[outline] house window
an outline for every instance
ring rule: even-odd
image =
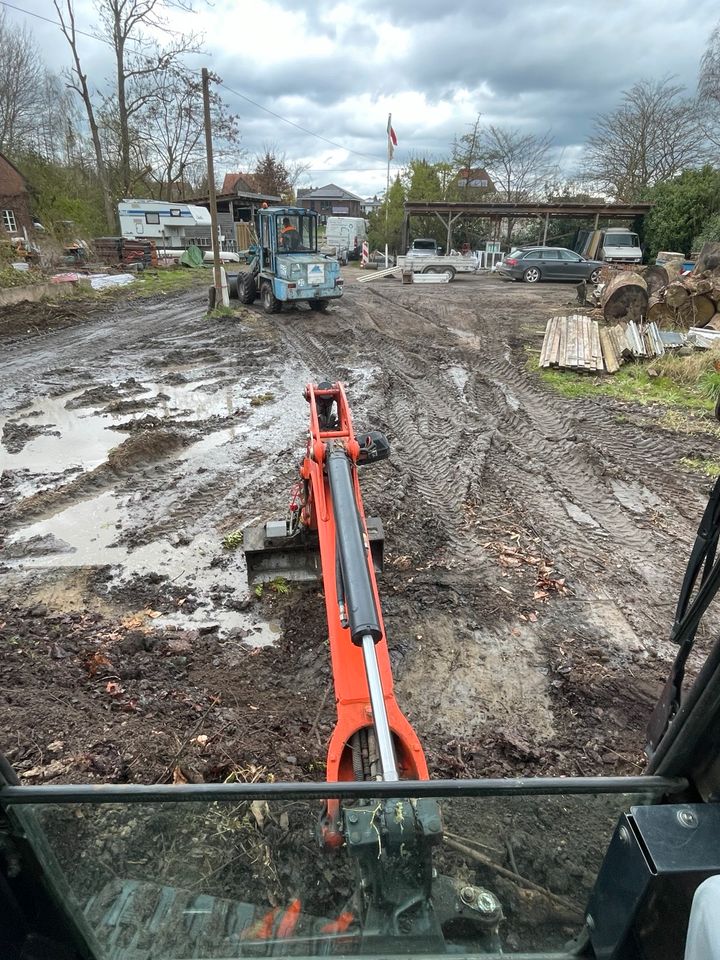
[[[153,225],[159,225],[160,221],[160,217],[159,213],[154,213],[146,212],[145,217],[145,223]]]
[[[17,224],[14,212],[13,210],[3,210],[2,214],[3,216],[3,224],[6,230],[10,232],[13,232],[17,230]]]
[[[487,179],[474,179],[469,183],[473,187],[487,187],[488,183]]]

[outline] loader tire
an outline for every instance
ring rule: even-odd
[[[249,305],[253,303],[257,296],[257,292],[255,278],[254,274],[250,272],[239,273],[237,277],[237,292],[238,300],[243,304]]]
[[[264,311],[269,314],[278,313],[282,307],[282,303],[275,296],[270,282],[264,282],[261,290],[261,294]]]

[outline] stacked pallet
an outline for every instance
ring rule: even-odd
[[[664,355],[665,347],[656,324],[617,323],[613,326],[600,328],[598,322],[586,316],[573,315],[566,317],[555,317],[548,321],[539,362],[541,367],[556,367],[563,369],[616,372],[626,360],[649,358]]]
[[[547,325],[540,357],[540,367],[554,366],[564,369],[573,369],[591,371],[600,371],[604,369],[599,333],[598,323],[587,316],[579,315],[552,317]]]

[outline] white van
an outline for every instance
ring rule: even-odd
[[[599,259],[609,262],[632,263],[641,263],[643,254],[641,249],[638,235],[626,228],[609,228],[605,230]]]
[[[367,238],[367,222],[364,218],[346,217],[330,217],[327,219],[325,245],[329,247],[334,247],[339,257],[343,259],[359,259],[361,255],[362,245]]]

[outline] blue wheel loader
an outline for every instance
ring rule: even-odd
[[[332,299],[342,297],[343,284],[338,260],[318,253],[317,236],[318,213],[308,209],[289,207],[268,207],[259,211],[257,217],[257,243],[250,249],[253,255],[247,271],[238,274],[236,282],[238,299],[245,304],[252,304],[259,297],[266,313],[275,313],[281,310],[283,303],[305,301],[311,309],[324,312]]]

